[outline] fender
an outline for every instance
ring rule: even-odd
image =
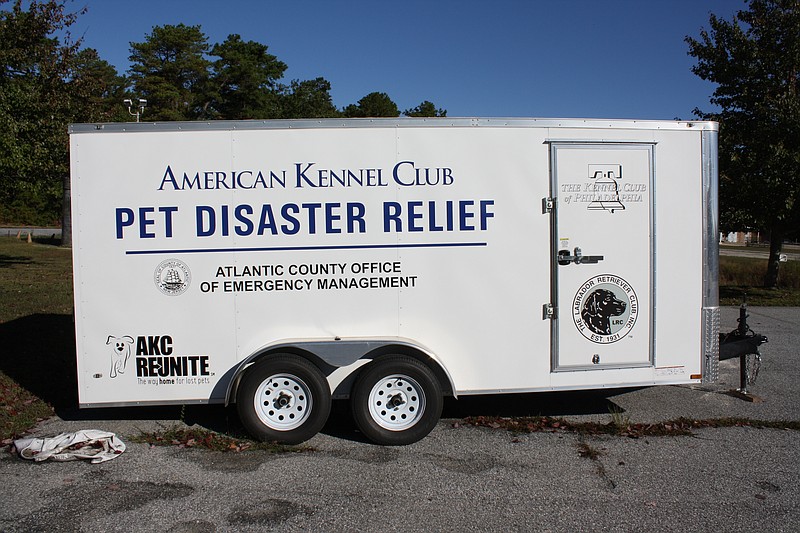
[[[286,339],[265,345],[242,360],[230,371],[224,398],[225,406],[229,405],[234,397],[239,380],[248,366],[260,358],[270,353],[285,352],[295,353],[300,352],[308,353],[320,361],[314,361],[327,377],[337,369],[351,365],[361,359],[372,359],[371,354],[395,346],[411,350],[425,356],[435,363],[434,371],[439,370],[446,379],[454,396],[456,396],[456,388],[452,376],[436,355],[426,347],[410,339],[398,337],[362,338],[350,338],[344,339],[337,337],[333,339]],[[321,360],[324,365],[318,365]]]

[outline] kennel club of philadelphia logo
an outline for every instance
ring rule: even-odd
[[[594,277],[586,281],[577,292],[573,301],[572,314],[575,325],[583,336],[593,342],[601,344],[613,343],[625,337],[635,325],[638,315],[638,302],[636,294],[632,286],[622,278],[613,275],[603,274]]]
[[[159,264],[154,273],[154,281],[159,290],[165,294],[173,296],[179,295],[186,291],[190,284],[191,280],[191,273],[187,265],[182,261],[175,259],[170,259],[164,261]]]

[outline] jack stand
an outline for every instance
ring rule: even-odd
[[[721,359],[728,359],[738,356],[740,363],[740,389],[727,391],[728,395],[747,401],[755,403],[762,403],[763,399],[748,392],[747,388],[748,384],[753,384],[757,376],[760,365],[761,357],[758,347],[768,341],[767,337],[753,333],[747,323],[747,305],[745,300],[740,307],[738,328],[725,336],[721,342]],[[752,369],[748,363],[748,357],[753,357]]]
[[[724,393],[735,398],[749,402],[754,403],[763,403],[765,400],[759,396],[751,394],[745,389],[732,389]]]

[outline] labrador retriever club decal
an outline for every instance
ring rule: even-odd
[[[583,336],[589,340],[599,344],[607,344],[616,342],[627,336],[634,326],[638,316],[638,302],[636,294],[632,286],[622,278],[614,275],[604,274],[593,277],[586,281],[576,293],[572,307],[572,314],[575,325]]]

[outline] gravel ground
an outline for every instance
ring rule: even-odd
[[[549,414],[575,421],[610,421],[609,408],[615,406],[634,422],[666,421],[681,416],[696,418],[741,417],[763,420],[800,421],[800,372],[796,364],[800,342],[800,309],[750,308],[750,327],[771,339],[762,349],[764,359],[757,383],[750,389],[762,402],[747,402],[725,393],[738,385],[738,360],[721,362],[721,382],[712,386],[672,386],[597,394],[571,393],[464,399],[447,403],[444,417],[432,434],[415,445],[393,448],[364,443],[340,405],[325,430],[308,443],[314,451],[279,455],[256,451],[229,453],[131,443],[125,453],[109,463],[29,463],[9,454],[0,455],[4,505],[0,507],[0,531],[306,531],[796,531],[800,530],[800,431],[743,427],[696,430],[691,437],[628,438],[559,432],[512,435],[504,430],[464,426],[459,417],[478,414]],[[49,420],[36,429],[37,436],[93,428],[115,431],[121,438],[165,425],[193,423],[216,429],[225,428],[227,412],[220,407],[194,407],[181,414],[174,409],[129,409],[82,411]],[[735,329],[737,309],[723,309],[724,331]]]

